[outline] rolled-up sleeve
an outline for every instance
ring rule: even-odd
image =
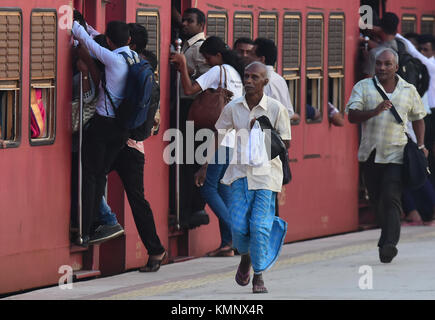
[[[412,101],[412,105],[413,105],[409,113],[408,112],[408,117],[409,121],[414,121],[422,119],[426,116],[426,112],[422,101],[416,89],[412,85],[412,96],[413,94]]]
[[[291,128],[289,114],[287,109],[281,104],[281,106],[278,115],[275,128],[278,132],[283,140],[291,140]]]
[[[363,86],[361,82],[359,82],[353,87],[351,95],[348,102],[346,106],[346,113],[348,113],[350,109],[351,110],[358,110],[363,111],[365,103],[364,102],[364,93]]]

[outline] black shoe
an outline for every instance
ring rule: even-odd
[[[397,248],[393,245],[385,245],[384,247],[380,248],[379,249],[379,253],[380,261],[383,263],[390,263],[397,254],[398,252]]]
[[[89,238],[90,240],[89,236],[82,236],[81,243],[79,238],[78,235],[75,239],[74,244],[76,245],[84,248],[88,248],[89,246]]]
[[[203,210],[202,210],[192,213],[188,220],[188,225],[189,229],[192,229],[200,226],[201,225],[205,225],[209,224],[209,217],[205,211]]]
[[[93,244],[93,245],[101,243],[117,237],[123,234],[124,230],[123,229],[119,223],[115,224],[117,225],[101,225],[95,230],[94,234],[90,237],[89,244]]]

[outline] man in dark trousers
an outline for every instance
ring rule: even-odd
[[[375,57],[375,81],[389,99],[385,101],[376,88],[372,78],[368,78],[360,81],[354,87],[346,109],[349,115],[349,122],[361,124],[361,141],[358,154],[358,159],[362,164],[362,168],[371,203],[374,209],[381,228],[381,234],[378,244],[380,262],[389,264],[397,254],[397,245],[399,240],[401,224],[400,219],[403,184],[402,169],[404,148],[408,140],[405,134],[408,121],[411,121],[417,140],[418,147],[427,154],[424,144],[424,136],[425,128],[423,119],[426,113],[420,97],[415,87],[404,80],[396,74],[398,70],[398,55],[392,48],[382,48]],[[403,121],[400,125],[390,110],[393,104]]]

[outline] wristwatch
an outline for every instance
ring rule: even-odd
[[[419,150],[425,149],[425,145],[424,144],[419,146],[418,147]]]

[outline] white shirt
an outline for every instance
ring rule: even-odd
[[[396,37],[403,41],[409,54],[418,59],[425,65],[429,73],[430,79],[428,90],[426,93],[427,95],[427,101],[430,108],[435,108],[435,61],[433,57],[429,58],[420,53],[410,41],[399,34],[396,34]]]
[[[215,66],[208,71],[204,74],[199,77],[196,81],[199,85],[203,91],[209,88],[217,89],[221,79],[221,86],[225,88],[225,80],[227,84],[227,89],[233,93],[232,100],[239,98],[243,95],[243,84],[241,78],[239,74],[232,66],[226,64],[222,64],[222,76],[221,78],[221,69],[219,65]],[[230,147],[233,147],[235,143],[235,132],[231,130],[226,136],[222,142],[222,145]],[[227,78],[224,77],[226,73]]]
[[[273,66],[266,66],[268,74],[269,82],[264,88],[264,93],[268,96],[273,98],[281,102],[288,111],[290,119],[294,114],[294,110],[292,105],[290,96],[289,89],[285,80],[282,76],[275,72]]]
[[[230,130],[235,129],[238,136],[244,132],[249,132],[250,128],[250,121],[263,115],[267,116],[283,140],[291,140],[291,135],[290,122],[287,110],[280,102],[263,94],[262,100],[261,98],[259,105],[250,110],[244,96],[234,99],[226,105],[219,118],[215,126],[219,130]],[[248,190],[258,190],[262,189],[280,192],[282,187],[283,172],[282,171],[282,164],[279,157],[274,158],[265,165],[261,167],[253,167],[239,161],[243,158],[243,154],[246,147],[243,142],[248,143],[242,139],[242,143],[237,144],[233,154],[233,158],[227,169],[221,182],[230,186],[236,180],[242,178],[247,177],[248,185]]]
[[[124,94],[128,71],[128,65],[124,58],[119,52],[125,52],[132,58],[132,54],[136,56],[138,55],[127,46],[121,47],[112,51],[101,46],[96,42],[93,39],[80,24],[74,21],[72,32],[75,37],[100,61],[105,65],[106,81],[106,87],[116,107],[118,107],[121,102],[124,98]],[[96,106],[96,111],[99,115],[107,117],[116,117],[111,103],[102,86],[102,82],[100,82],[98,100]]]

